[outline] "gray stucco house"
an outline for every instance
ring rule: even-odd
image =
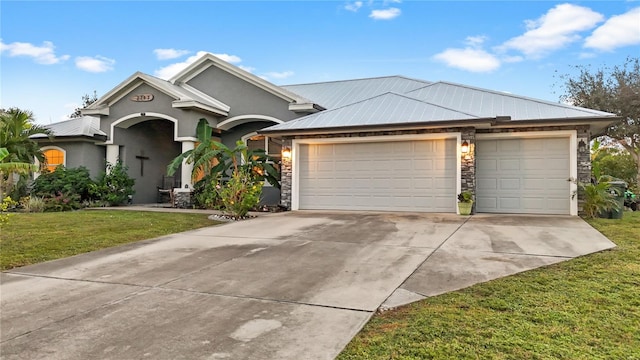
[[[281,161],[282,191],[269,187],[265,188],[265,202],[281,204],[292,210],[306,209],[408,211],[456,213],[457,193],[470,189],[475,195],[475,212],[578,215],[579,197],[572,196],[577,186],[567,179],[590,180],[589,140],[617,119],[613,114],[446,82],[432,82],[395,76],[284,86],[277,86],[211,55],[206,55],[167,81],[141,73],[135,73],[82,112],[84,117],[50,125],[57,137],[37,139],[44,149],[53,149],[63,154],[61,163],[68,167],[87,166],[95,175],[104,170],[105,162],[123,161],[136,181],[134,203],[154,203],[168,163],[180,153],[194,147],[196,124],[201,117],[207,119],[221,142],[231,146],[240,138],[251,147],[262,148]],[[181,192],[191,189],[191,165],[183,164],[175,186]]]

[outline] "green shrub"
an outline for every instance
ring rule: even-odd
[[[90,176],[88,169],[84,167],[72,168],[66,168],[63,166],[59,166],[52,172],[46,172],[40,175],[34,182],[31,194],[45,198],[50,198],[57,197],[61,194],[65,194],[79,199],[79,201],[87,201],[91,199],[90,189],[94,183]]]
[[[109,204],[111,206],[116,206],[125,203],[134,193],[133,187],[136,181],[130,177],[127,172],[128,168],[119,161],[114,164],[107,163],[107,172],[102,174],[98,179],[97,182],[91,185],[90,190],[92,198],[100,202]]]
[[[77,194],[66,193],[68,194],[58,193],[56,196],[44,198],[44,212],[55,212],[76,210],[82,208],[82,204],[80,200],[80,196]]]
[[[219,196],[216,188],[217,182],[212,180],[211,176],[208,176],[194,184],[193,195],[194,204],[197,208],[212,209],[218,209],[221,204],[221,200]]]
[[[244,170],[239,170],[234,172],[228,182],[221,184],[217,181],[215,186],[221,202],[219,209],[226,214],[238,219],[243,217],[253,208],[257,206],[260,200],[260,196],[262,191],[263,182],[254,178],[251,173]]]

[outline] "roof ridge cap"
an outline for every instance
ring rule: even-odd
[[[282,87],[293,86],[311,85],[324,84],[332,83],[347,82],[357,81],[370,80],[388,78],[401,78],[414,81],[419,82],[425,83],[427,85],[431,83],[430,81],[412,78],[402,75],[387,75],[385,76],[379,76],[359,78],[352,79],[332,80],[316,82],[303,83],[293,84],[281,85]]]

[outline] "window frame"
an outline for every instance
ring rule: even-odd
[[[67,154],[66,150],[57,146],[46,146],[39,149],[42,151],[45,158],[45,162],[43,165],[50,171],[54,171],[57,167],[62,165],[66,167],[67,155]],[[59,151],[62,155],[62,162],[54,165],[56,166],[52,169],[48,168],[53,165],[48,164],[48,159],[44,153],[48,151],[51,150]]]

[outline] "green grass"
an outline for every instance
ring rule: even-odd
[[[482,284],[432,298],[374,316],[361,332],[346,348],[337,359],[614,359],[640,359],[640,212],[626,213],[623,220],[596,219],[588,222],[617,244],[617,248]]]
[[[108,210],[87,210],[83,211],[48,213],[18,213],[11,216],[9,222],[0,229],[0,268],[3,270],[65,257],[123,244],[217,224],[219,223],[211,220],[202,214],[147,212]]]

